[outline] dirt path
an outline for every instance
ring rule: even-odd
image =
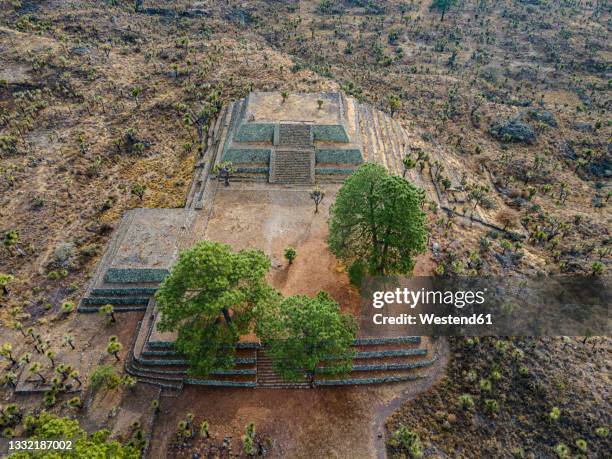
[[[386,459],[387,455],[386,445],[386,432],[385,425],[388,418],[393,412],[406,402],[415,398],[421,393],[426,391],[440,379],[444,374],[450,356],[448,344],[446,340],[442,338],[438,341],[436,352],[438,359],[435,364],[430,367],[425,379],[412,383],[406,390],[401,392],[398,396],[385,405],[378,407],[374,417],[373,426],[373,438],[377,459]]]

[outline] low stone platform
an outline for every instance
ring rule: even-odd
[[[196,238],[198,217],[199,213],[193,210],[183,209],[133,209],[126,212],[114,233],[93,277],[87,294],[81,301],[78,308],[79,312],[97,312],[100,307],[107,304],[112,304],[117,312],[125,312],[146,309],[149,299],[176,261],[181,250],[192,245]]]

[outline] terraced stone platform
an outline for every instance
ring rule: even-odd
[[[305,389],[318,386],[378,384],[413,380],[422,377],[421,371],[434,363],[437,357],[434,348],[428,340],[412,336],[403,336],[387,338],[360,338],[355,340],[354,347],[355,356],[353,369],[350,374],[340,377],[329,374],[329,368],[324,364],[319,367],[313,384],[305,379],[297,381],[285,381],[274,371],[272,362],[258,342],[245,340],[237,345],[235,364],[233,368],[214,371],[206,378],[189,375],[187,361],[174,348],[175,335],[171,333],[161,333],[155,328],[159,318],[155,310],[155,301],[151,300],[141,323],[130,354],[125,365],[127,372],[141,382],[158,386],[167,391],[178,391],[186,384],[192,385],[255,388],[274,388]]]
[[[116,312],[144,311],[125,369],[140,381],[172,391],[180,390],[185,384],[253,388],[306,388],[318,386],[376,384],[413,380],[417,378],[437,359],[435,348],[428,340],[417,337],[398,336],[379,338],[362,335],[354,343],[355,358],[353,369],[347,377],[333,376],[325,364],[319,366],[314,382],[284,381],[274,372],[271,360],[257,342],[249,341],[238,343],[235,368],[215,371],[205,379],[189,375],[187,363],[174,347],[175,334],[158,332],[156,325],[159,318],[155,309],[154,293],[176,261],[181,250],[206,237],[224,241],[228,233],[223,222],[223,232],[212,237],[207,228],[219,226],[217,211],[221,197],[227,195],[218,188],[249,196],[256,201],[251,208],[259,209],[251,221],[257,220],[257,224],[245,226],[265,233],[265,237],[249,243],[270,253],[273,238],[282,232],[296,232],[295,209],[310,208],[308,193],[314,183],[326,183],[329,194],[364,161],[376,162],[401,175],[403,155],[409,150],[410,136],[396,120],[366,104],[362,104],[339,92],[308,94],[289,94],[285,99],[278,93],[254,93],[225,105],[210,125],[195,166],[194,174],[183,209],[135,209],[128,211],[118,225],[98,266],[78,310],[85,313],[97,312],[102,305],[112,304]],[[440,202],[444,199],[431,179],[431,171],[415,169],[408,171],[407,178],[425,190],[431,201]],[[231,161],[237,169],[229,181],[260,182],[235,184],[227,189],[213,171],[223,161]],[[452,163],[445,163],[454,186],[459,180]],[[272,203],[264,208],[256,207],[264,201]],[[234,219],[232,228],[240,227]]]
[[[285,99],[276,93],[252,93],[245,98],[234,102],[225,115],[228,119],[223,148],[216,161],[231,161],[237,169],[233,180],[254,181],[269,181],[273,183],[312,183],[315,179],[319,181],[341,181],[363,162],[361,139],[353,100],[342,93],[332,92],[308,94],[292,93]],[[282,178],[275,171],[276,158],[282,156],[285,151],[314,151],[310,173],[310,178],[306,179],[303,168],[282,168]]]

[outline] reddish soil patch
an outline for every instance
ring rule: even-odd
[[[329,251],[326,242],[328,231],[329,205],[334,201],[338,185],[325,185],[326,197],[320,206],[319,213],[314,214],[314,206],[309,197],[309,188],[289,189],[267,185],[242,183],[220,190],[215,197],[214,209],[206,231],[206,239],[227,243],[236,249],[260,248],[272,259],[272,269],[269,276],[269,281],[285,295],[301,294],[314,295],[323,289],[331,294],[344,310],[357,314],[359,310],[359,292],[350,283],[343,267]],[[284,257],[284,249],[290,246],[296,248],[297,256],[291,267]]]

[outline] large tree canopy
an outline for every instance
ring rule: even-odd
[[[324,361],[328,373],[337,374],[348,373],[352,368],[352,346],[357,328],[355,318],[349,314],[342,314],[338,305],[327,293],[321,292],[314,298],[301,295],[288,297],[267,310],[257,325],[257,333],[266,347],[266,351],[272,360],[275,371],[283,378],[289,380],[303,379],[305,375],[313,382],[317,365]]]
[[[348,263],[359,262],[367,265],[371,274],[383,275],[411,273],[414,267],[414,256],[424,251],[426,247],[427,234],[425,214],[421,209],[424,198],[424,192],[399,176],[390,176],[383,166],[369,163],[362,166],[345,180],[330,211],[331,216],[328,241],[330,249],[336,256]]]
[[[159,331],[178,331],[176,349],[189,359],[191,373],[204,377],[216,369],[230,368],[234,363],[234,350],[240,336],[249,332],[256,315],[269,304],[278,299],[278,294],[267,284],[265,277],[270,267],[270,260],[263,252],[256,250],[243,250],[235,253],[228,245],[204,240],[190,249],[181,253],[178,262],[156,292],[156,298],[161,317],[158,327]]]

